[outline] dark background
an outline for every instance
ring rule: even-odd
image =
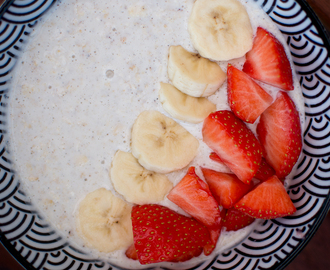
[[[326,270],[330,269],[330,252],[329,254],[330,246],[330,215],[328,214],[318,230],[315,235],[303,250],[291,263],[290,265],[286,267],[286,270],[308,270],[313,269],[322,270]],[[329,0],[306,0],[314,10],[326,28],[330,31],[330,4]],[[4,247],[0,243],[0,270],[23,270],[19,263],[10,255]],[[0,0],[1,4],[4,0]]]

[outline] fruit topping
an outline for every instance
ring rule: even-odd
[[[133,243],[132,226],[130,216],[131,218],[131,206],[121,199],[117,197],[110,191],[104,188],[100,188],[86,195],[86,196],[80,203],[77,216],[78,220],[78,232],[86,242],[87,245],[96,249],[101,252],[106,252],[106,253],[129,247]]]
[[[253,34],[252,28],[248,14],[244,6],[238,0],[197,0],[194,4],[188,23],[188,29],[193,45],[202,56],[217,61],[225,61],[244,56],[246,52],[252,48]]]
[[[194,219],[179,214],[166,207],[158,205],[142,205],[132,207],[132,220],[134,243],[138,258],[141,264],[147,264],[167,261],[170,262],[180,262],[188,260],[201,254],[205,245],[210,241],[209,233],[206,227]]]
[[[235,206],[236,209],[254,218],[263,219],[273,219],[286,216],[291,215],[297,211],[286,191],[284,186],[281,182],[276,175],[275,175],[270,178],[267,181],[263,182],[254,189],[245,195]]]
[[[209,156],[210,159],[219,163],[222,164],[223,162],[219,156],[214,152],[211,152]]]
[[[210,101],[206,98],[200,97],[193,97],[183,93],[170,84],[165,83],[161,83],[161,87],[159,91],[159,99],[165,111],[166,111],[174,118],[192,123],[198,123],[203,121],[208,115],[216,110],[216,105]]]
[[[249,184],[256,173],[259,167],[262,155],[262,150],[259,142],[251,130],[247,127],[243,121],[238,118],[230,111],[217,111],[217,112],[210,114],[204,121],[202,132],[204,141],[236,175],[240,180],[247,184]]]
[[[131,148],[133,156],[138,159],[138,161],[142,166],[148,170],[160,173],[167,173],[184,168],[190,163],[197,153],[200,142],[184,128],[172,119],[155,110],[149,110],[141,113],[137,118],[132,128],[131,143]]]
[[[199,178],[195,172],[195,167],[190,167],[187,173],[184,177],[171,191],[167,196],[169,200],[177,205],[208,228],[210,232],[211,240],[211,244],[205,247],[204,252],[208,256],[214,249],[220,234],[221,228],[221,219],[220,212],[218,204],[214,198],[207,184]]]
[[[255,221],[255,218],[253,218],[238,210],[234,208],[229,208],[231,209],[228,209],[224,218],[223,219],[223,228],[226,228],[226,231],[236,231],[245,227],[251,224]]]
[[[302,148],[302,136],[299,115],[293,102],[286,92],[279,92],[275,101],[261,116],[257,128],[257,134],[263,149],[264,156],[267,162],[274,168],[279,179],[283,179],[289,174],[299,158]]]
[[[251,190],[252,186],[245,184],[237,178],[237,176],[233,174],[224,173],[205,168],[202,168],[203,175],[209,187],[212,194],[219,204],[221,206],[227,209],[231,208],[247,193]]]
[[[268,108],[271,104],[273,102],[273,98],[262,88],[249,76],[245,73],[239,70],[233,66],[229,65],[227,70],[228,86],[228,101],[231,109],[237,117],[244,121],[248,123],[254,123],[264,110]]]
[[[243,71],[255,79],[279,88],[285,90],[294,90],[293,82],[293,78],[291,66],[283,46],[277,39],[277,38],[270,33],[266,30],[260,27],[258,27],[256,35],[253,42],[253,46],[251,50],[246,54],[246,61],[243,67]]]
[[[259,180],[264,181],[268,180],[271,176],[275,175],[275,170],[268,164],[264,158],[262,158],[260,164],[260,166],[257,172],[254,177]]]
[[[200,55],[186,51],[182,46],[171,46],[169,51],[168,68],[168,75],[173,84],[177,89],[186,94],[193,97],[204,97],[212,95],[224,82],[226,78],[226,73],[222,70],[218,64],[200,56]]]
[[[164,199],[165,195],[172,189],[173,185],[171,181],[169,181],[166,175],[150,171],[142,167],[131,153],[125,152],[118,150],[113,159],[110,170],[110,177],[116,191],[120,194],[129,202],[139,204],[156,203]]]
[[[138,260],[138,258],[136,250],[134,244],[133,244],[126,250],[125,254],[127,258],[134,260]]]
[[[261,158],[260,166],[259,167],[254,177],[255,178],[259,180],[264,181],[268,180],[271,176],[276,174],[274,169],[268,164],[264,158]],[[210,156],[209,154],[210,159],[221,164],[223,164],[223,162],[221,159],[215,152],[211,152]]]

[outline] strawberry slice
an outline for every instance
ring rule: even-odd
[[[287,56],[284,48],[282,44],[270,33],[264,29],[260,27],[258,27],[256,35],[254,39],[253,46],[251,50],[246,54],[246,61],[243,67],[243,71],[253,78],[255,79],[274,86],[284,90],[294,90],[293,81],[292,70]]]
[[[272,176],[276,174],[275,170],[268,164],[264,158],[262,158],[260,164],[260,166],[255,176],[254,177],[262,181],[266,181],[267,180]]]
[[[168,199],[180,207],[194,218],[200,222],[208,228],[210,233],[211,239],[211,243],[204,248],[205,255],[209,255],[213,251],[215,247],[221,231],[221,219],[220,212],[218,204],[212,195],[207,184],[199,178],[195,172],[195,167],[190,167],[187,173],[184,177],[170,192],[167,196]]]
[[[194,219],[179,214],[166,207],[158,205],[140,205],[132,207],[132,221],[134,244],[140,264],[148,264],[166,261],[173,262],[180,262],[188,260],[201,254],[205,245],[210,241],[209,233],[206,227]]]
[[[266,160],[275,170],[278,178],[282,179],[286,177],[291,171],[298,159],[302,149],[302,139],[299,115],[294,104],[286,92],[279,92],[276,100],[261,116],[257,128],[257,133],[261,144],[263,148],[264,156]]]
[[[211,152],[209,156],[210,159],[219,163],[222,164],[223,162],[219,156],[214,152]]]
[[[262,158],[260,164],[259,168],[254,177],[255,178],[262,181],[266,181],[267,180],[272,176],[276,174],[275,170],[268,164],[264,158]],[[211,152],[210,156],[209,154],[210,159],[219,163],[223,164],[223,162],[219,156],[214,152]]]
[[[290,215],[296,212],[296,209],[292,202],[283,185],[276,175],[274,175],[266,181],[262,183],[243,197],[235,206],[236,209],[254,218],[265,219],[273,219]]]
[[[255,218],[253,218],[238,210],[234,208],[229,208],[231,209],[228,209],[225,216],[223,220],[223,227],[227,228],[226,229],[226,231],[236,231],[245,227],[251,224],[255,221]]]
[[[210,190],[214,197],[218,202],[220,206],[222,206],[227,209],[231,208],[247,193],[251,190],[252,186],[245,184],[241,181],[233,174],[229,174],[215,171],[210,169],[202,168],[203,175],[206,181],[209,186]]]
[[[244,121],[248,123],[254,123],[259,116],[270,106],[274,99],[262,88],[249,76],[245,73],[239,70],[232,65],[228,65],[227,74],[227,78],[228,86],[227,90],[228,96],[228,101],[231,109],[237,117]]]
[[[258,170],[262,155],[262,149],[259,142],[251,130],[247,127],[243,121],[238,118],[230,111],[218,111],[210,114],[204,121],[202,132],[204,142],[210,147],[241,181],[247,184],[251,183],[251,180]]]
[[[134,260],[138,260],[138,256],[134,245],[133,243],[126,251],[125,253],[126,257],[128,257],[130,259]]]

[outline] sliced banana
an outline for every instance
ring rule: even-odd
[[[110,172],[110,177],[116,191],[119,193],[129,202],[142,205],[140,204],[156,203],[164,199],[165,195],[172,189],[173,185],[164,174],[155,173],[144,168],[140,165],[135,157],[130,153],[121,151],[117,151],[112,162]]]
[[[194,46],[199,53],[204,57],[219,61],[225,61],[244,56],[252,47],[253,32],[249,17],[245,8],[238,0],[197,0],[194,4],[188,23],[188,29]]]
[[[88,246],[96,249],[101,252],[106,252],[106,253],[129,247],[133,242],[133,238],[131,220],[131,206],[119,198],[113,195],[112,192],[104,188],[100,188],[88,194],[80,203],[78,213],[78,232],[84,240]]]
[[[216,105],[210,101],[206,98],[200,97],[192,97],[183,93],[170,84],[164,83],[160,83],[161,86],[159,92],[159,99],[163,106],[164,110],[168,112],[172,116],[177,119],[185,121],[192,123],[198,123],[203,121],[208,115],[216,110]]]
[[[133,156],[138,159],[139,163],[146,169],[160,173],[167,173],[184,168],[186,166],[190,163],[197,153],[199,145],[198,140],[179,124],[170,118],[157,111],[149,110],[141,113],[136,120],[132,128],[131,147]]]
[[[186,51],[182,46],[171,46],[169,51],[168,70],[168,75],[174,86],[184,93],[194,97],[205,97],[213,94],[223,83],[226,79],[226,74],[220,67],[218,64],[202,57],[200,55]]]

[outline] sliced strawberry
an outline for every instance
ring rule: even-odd
[[[207,256],[212,252],[220,235],[221,227],[221,221],[220,212],[218,204],[212,195],[207,184],[199,178],[195,172],[195,167],[190,167],[187,173],[184,177],[171,191],[167,196],[168,199],[180,207],[186,212],[203,224],[209,229],[211,237],[211,244],[204,248],[204,252]]]
[[[207,256],[211,254],[215,248],[218,240],[220,236],[222,227],[221,220],[221,216],[220,219],[220,223],[219,227],[209,228],[208,228],[210,236],[210,242],[204,246],[204,254]]]
[[[228,65],[227,74],[227,78],[228,86],[227,90],[228,96],[228,101],[231,109],[237,117],[244,121],[248,123],[254,123],[259,116],[270,106],[274,99],[262,88],[249,76],[245,73],[239,70],[232,65]]]
[[[202,132],[204,141],[220,158],[240,180],[247,184],[249,184],[259,167],[262,155],[262,149],[259,142],[251,130],[247,127],[243,121],[238,118],[230,111],[216,111],[218,112],[211,113],[204,121]]]
[[[245,184],[237,178],[234,174],[230,174],[219,172],[206,168],[202,168],[203,175],[206,181],[209,186],[210,190],[214,197],[218,202],[220,206],[222,206],[227,209],[232,208],[235,204],[237,202],[247,193],[251,190],[252,186]]]
[[[236,231],[245,227],[251,224],[255,221],[255,218],[253,218],[238,210],[234,208],[229,208],[231,209],[228,209],[225,216],[223,220],[223,227],[227,228],[226,229],[226,231]]]
[[[278,178],[282,179],[286,177],[291,171],[298,159],[302,149],[302,139],[299,115],[293,102],[286,92],[279,92],[276,100],[261,116],[257,128],[257,133],[261,144],[263,148],[264,156],[266,160],[275,170]]]
[[[266,181],[267,180],[272,176],[276,174],[275,170],[268,164],[264,158],[262,158],[260,164],[260,166],[255,176],[254,177],[262,181]]]
[[[211,152],[211,154],[209,156],[210,159],[217,162],[222,164],[223,162],[221,159],[215,152]]]
[[[287,56],[284,48],[282,44],[270,33],[264,29],[259,26],[253,43],[253,47],[246,55],[246,62],[245,62],[242,70],[250,76],[258,80],[263,82],[274,86],[284,90],[294,90],[293,81],[292,70]]]
[[[267,180],[272,176],[276,174],[275,170],[268,164],[264,158],[262,158],[260,164],[259,168],[254,177],[255,178],[262,181],[266,181]],[[215,161],[219,163],[223,164],[223,162],[219,156],[214,152],[212,152],[209,156],[211,160]],[[212,193],[212,190],[211,191]]]
[[[296,209],[292,202],[283,185],[276,175],[274,175],[266,181],[262,183],[243,197],[235,206],[235,208],[244,213],[254,218],[265,219],[272,219],[276,218],[290,215],[296,212]]]
[[[166,261],[175,262],[179,262],[188,260],[201,254],[205,245],[210,242],[210,238],[209,233],[206,227],[194,219],[179,214],[166,207],[158,205],[141,205],[132,207],[132,221],[134,244],[140,264],[148,264]]]
[[[130,259],[134,260],[138,260],[138,258],[136,250],[134,244],[133,244],[126,250],[125,254],[127,258],[128,257]]]

